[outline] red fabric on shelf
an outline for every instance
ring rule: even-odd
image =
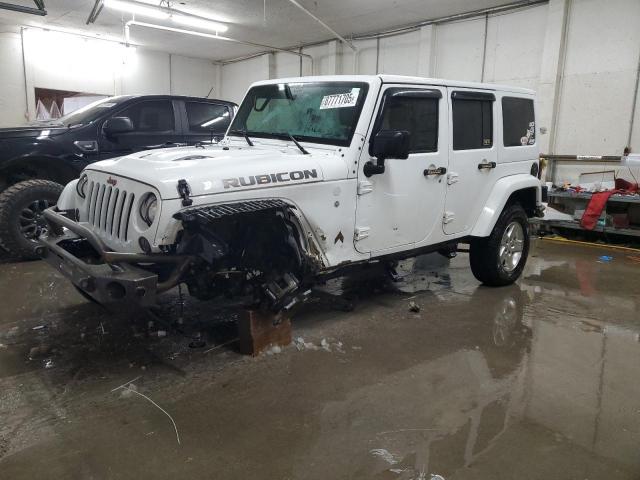
[[[633,183],[620,178],[616,178],[615,181],[615,188],[618,190],[623,190],[627,192],[628,193],[634,193],[638,192],[639,188],[639,187],[637,183]]]
[[[611,195],[619,192],[616,190],[611,190],[609,191],[593,193],[585,211],[581,219],[581,227],[587,230],[593,230],[595,227]]]

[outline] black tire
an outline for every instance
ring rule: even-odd
[[[37,237],[47,228],[41,211],[51,206],[55,205],[64,186],[47,180],[28,180],[13,185],[0,194],[0,245],[14,257],[20,259],[27,260],[39,258],[34,252],[37,245]]]
[[[470,263],[472,272],[476,279],[488,286],[505,286],[513,283],[519,278],[526,264],[530,243],[528,218],[523,208],[518,204],[513,204],[505,207],[489,237],[473,238],[470,244]],[[500,258],[501,243],[505,232],[514,222],[520,225],[524,236],[523,241],[521,255],[515,267],[507,265]]]

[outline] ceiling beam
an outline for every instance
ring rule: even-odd
[[[101,12],[104,6],[104,0],[95,0],[93,7],[86,21],[87,26],[88,25],[94,23],[97,19]]]
[[[348,40],[338,33],[327,24],[310,11],[296,0],[289,0],[292,4],[301,10],[321,25],[338,39],[350,47],[354,51],[358,50],[357,49],[352,42]]]
[[[17,12],[22,13],[31,14],[41,16],[46,16],[47,12],[44,8],[44,4],[42,0],[41,3],[43,8],[38,8],[28,7],[20,5],[11,4],[4,2],[0,2],[0,9],[8,10]],[[38,2],[35,3],[38,5]]]

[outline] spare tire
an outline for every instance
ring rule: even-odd
[[[43,214],[44,210],[55,205],[63,189],[62,185],[52,181],[35,179],[24,181],[13,185],[0,194],[0,245],[12,256],[16,258],[26,260],[39,258],[35,253],[35,249],[38,245],[37,238],[48,229]]]

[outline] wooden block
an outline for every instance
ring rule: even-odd
[[[291,323],[289,317],[283,317],[280,322],[274,325],[275,315],[254,310],[245,310],[240,316],[238,322],[238,332],[240,353],[255,356],[271,345],[285,346],[290,344],[292,340],[291,335]]]

